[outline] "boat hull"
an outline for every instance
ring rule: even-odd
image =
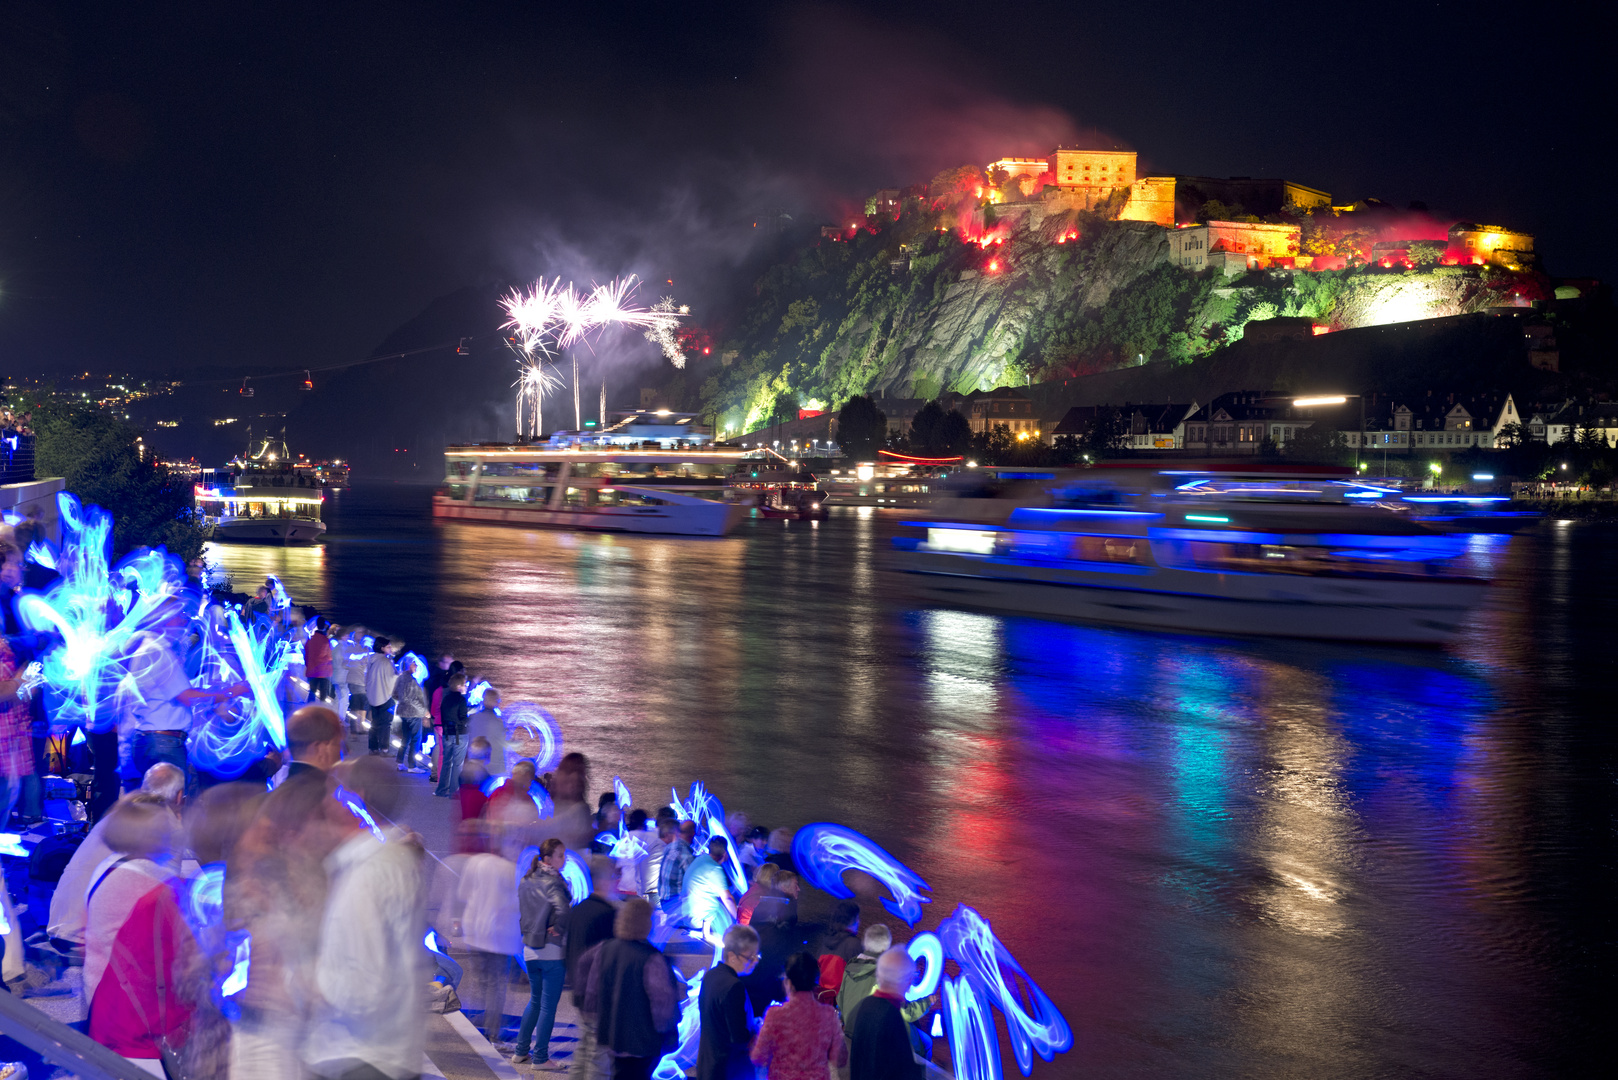
[[[1064,567],[1030,565],[980,556],[914,551],[895,553],[897,568],[906,572],[913,591],[926,600],[942,604],[1070,620],[1195,633],[1271,636],[1399,644],[1441,645],[1464,631],[1469,613],[1482,602],[1489,584],[1477,579],[1400,580],[1268,574],[1208,573],[1151,567],[1089,571]]]
[[[746,508],[735,504],[703,500],[698,504],[610,507],[584,511],[517,506],[499,507],[470,505],[438,497],[434,501],[434,516],[443,519],[575,530],[710,537],[724,536],[734,530],[746,514]]]
[[[258,543],[299,544],[313,543],[327,530],[323,522],[311,520],[246,519],[234,521],[223,521],[215,524],[211,538],[218,541]]]

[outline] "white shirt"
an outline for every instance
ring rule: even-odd
[[[497,854],[481,853],[470,857],[462,869],[457,897],[464,906],[462,917],[462,939],[468,947],[512,957],[521,955],[523,950],[517,894],[518,870],[517,865]]]
[[[189,731],[193,718],[190,707],[179,704],[175,699],[183,692],[192,688],[179,657],[163,638],[155,634],[147,634],[131,655],[126,678],[135,690],[136,696],[130,712],[133,729],[137,731]]]
[[[47,931],[51,936],[79,944],[84,944],[86,927],[86,895],[94,873],[113,853],[104,841],[105,817],[91,829],[66,866],[51,899]]]
[[[367,699],[372,706],[384,705],[390,702],[399,677],[393,666],[392,661],[386,654],[373,652],[366,660],[364,680]]]
[[[425,946],[425,891],[416,851],[390,834],[387,844],[362,831],[344,842],[325,861],[330,883],[315,971],[315,983],[324,1001],[313,1017],[303,1056],[310,1069],[319,1076],[331,1076],[359,1059],[393,1078],[418,1077],[424,1053],[425,995],[429,971]]]

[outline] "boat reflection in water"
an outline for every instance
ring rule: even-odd
[[[1397,509],[1398,492],[1347,478],[1345,469],[1204,469],[1113,469],[965,474],[955,479],[955,498],[940,501],[936,518],[913,523],[925,535],[896,538],[897,562],[925,598],[945,603],[1132,626],[1225,634],[1251,634],[1435,645],[1455,636],[1489,584],[1454,565],[1467,551],[1469,536],[1451,527],[1444,533]]]

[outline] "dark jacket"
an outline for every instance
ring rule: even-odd
[[[616,911],[610,903],[601,897],[592,895],[585,898],[572,908],[567,917],[564,957],[568,982],[572,988],[575,1006],[581,1007],[586,985],[577,972],[580,955],[593,946],[612,938]]]
[[[858,1004],[849,1020],[846,1030],[851,1043],[849,1062],[849,1080],[923,1080],[925,1070],[913,1054],[907,1025],[898,1004],[887,998],[873,995]]]
[[[815,944],[815,957],[820,957],[830,955],[839,957],[846,962],[854,960],[861,953],[861,940],[847,929],[840,927],[830,927],[819,935]]]
[[[615,938],[603,943],[591,969],[587,1003],[595,1004],[598,1042],[620,1055],[645,1058],[660,1056],[672,1049],[678,1018],[679,989],[673,969],[662,955],[646,941]]]
[[[465,735],[467,728],[468,712],[466,698],[463,692],[446,689],[441,697],[440,712],[443,734],[447,737]]]
[[[558,872],[542,862],[519,882],[518,891],[521,935],[525,946],[538,950],[549,944],[562,944],[570,916],[571,896],[569,888]],[[553,928],[559,933],[555,937],[550,933]]]
[[[696,1070],[697,1080],[754,1080],[755,1070],[749,1057],[753,1016],[748,994],[742,980],[731,967],[722,963],[705,974],[699,998],[700,1038]]]

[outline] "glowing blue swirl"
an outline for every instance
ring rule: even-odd
[[[681,1005],[681,1013],[677,1028],[677,1048],[662,1058],[652,1073],[653,1080],[684,1080],[686,1071],[695,1067],[699,1048],[700,1027],[699,1000],[704,971],[700,971],[688,982],[688,991]]]
[[[991,1014],[968,978],[960,977],[943,983],[943,1014],[947,1019],[952,1071],[957,1080],[1001,1080],[1002,1073],[998,1038]]]
[[[724,867],[731,888],[738,897],[748,890],[748,884],[741,863],[739,852],[721,817],[709,816],[707,820],[707,839],[720,838],[725,842],[728,855]]]
[[[917,1001],[927,997],[937,991],[942,977],[945,956],[942,942],[935,934],[924,932],[913,937],[906,947],[908,954],[922,966],[922,974],[906,994],[906,1001]]]
[[[186,915],[193,926],[199,928],[212,925],[223,918],[223,905],[222,890],[226,866],[222,863],[213,863],[202,867],[191,881],[187,899]]]
[[[568,848],[566,852],[566,860],[560,872],[569,887],[572,896],[571,904],[576,906],[592,893],[591,877],[588,866],[578,854]]]
[[[1000,1010],[1006,1021],[1010,1039],[1021,1073],[1029,1076],[1032,1065],[1031,1049],[1048,1062],[1054,1054],[1072,1048],[1072,1031],[1056,1007],[992,932],[987,922],[973,909],[959,904],[954,914],[940,925],[937,931],[946,948],[981,997]]]
[[[519,745],[517,757],[532,757],[538,774],[553,770],[560,762],[562,755],[562,737],[554,717],[538,704],[530,701],[516,701],[503,706],[501,716],[514,742],[520,735],[525,742],[531,740],[536,746]]]
[[[623,818],[626,817],[632,805],[631,796],[629,789],[616,774],[613,778],[613,784],[615,795],[620,811],[620,832],[624,831]]]
[[[844,871],[855,869],[868,873],[888,888],[893,899],[882,901],[886,910],[913,926],[922,915],[922,905],[932,901],[922,893],[932,891],[924,880],[867,837],[851,829],[831,823],[816,823],[798,829],[793,843],[792,854],[797,867],[814,885],[836,897],[847,899],[855,894],[841,881]]]
[[[60,576],[42,593],[22,589],[14,605],[20,621],[32,630],[53,637],[41,656],[43,675],[57,695],[53,720],[62,727],[82,724],[92,730],[105,729],[116,720],[109,695],[125,676],[121,661],[138,634],[151,628],[166,601],[179,594],[182,572],[179,562],[162,549],[137,551],[112,570],[108,569],[113,523],[111,516],[97,506],[83,507],[75,497],[63,491],[57,498],[63,542],[60,552],[45,547],[34,553],[41,562],[53,562]]]

